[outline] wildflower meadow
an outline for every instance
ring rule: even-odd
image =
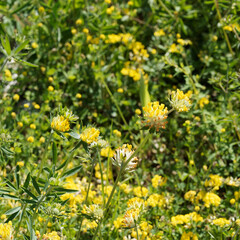
[[[0,0],[0,204],[0,240],[181,240],[240,240],[240,52],[240,0]]]

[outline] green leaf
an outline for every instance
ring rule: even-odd
[[[66,178],[75,174],[80,171],[81,167],[82,169],[82,164],[81,166],[78,166],[72,169],[71,169],[63,174],[62,178]]]
[[[38,67],[38,65],[33,64],[23,60],[19,59],[15,57],[13,57],[15,61],[21,63],[21,64],[26,65],[32,67]]]
[[[70,193],[74,193],[80,191],[78,190],[71,189],[59,188],[55,188],[53,189],[57,192]]]
[[[19,215],[20,211],[16,212],[9,216],[9,218],[5,221],[8,222],[12,220]]]
[[[14,191],[18,190],[16,188],[11,182],[7,181],[6,180],[6,185]]]
[[[6,199],[19,200],[19,198],[15,196],[8,194],[3,194],[2,197]]]
[[[68,160],[66,160],[55,170],[57,171],[63,168],[66,164]]]
[[[21,207],[16,207],[14,208],[13,208],[5,212],[5,215],[10,215],[14,213],[19,212],[21,209]]]
[[[70,131],[72,132],[68,132],[69,135],[76,139],[80,139],[80,134],[79,134],[76,132]]]
[[[150,95],[148,89],[148,85],[149,84],[145,83],[145,81],[141,75],[140,86],[140,98],[142,107],[146,106],[150,101]]]
[[[34,177],[30,177],[32,178],[32,182],[34,187],[38,193],[40,196],[41,194],[41,192],[39,188],[38,184],[35,179]]]
[[[56,144],[53,140],[52,147],[52,151],[53,163],[56,164],[57,160],[57,149]]]
[[[18,171],[19,173],[19,165],[17,165],[15,171],[15,176],[17,187],[17,189],[19,189],[20,179]]]
[[[25,41],[18,46],[18,47],[13,50],[13,53],[17,55],[21,50],[25,48],[25,46],[30,42],[27,40]]]
[[[82,140],[80,140],[73,149],[70,150],[70,153],[74,151],[78,148],[79,148],[82,142]]]
[[[24,186],[22,187],[27,188],[29,186],[30,178],[30,172],[29,172],[26,179],[24,183]]]
[[[29,196],[38,201],[38,198],[32,193],[27,189],[22,187],[22,190],[28,194]]]
[[[1,38],[1,42],[3,47],[9,56],[11,53],[11,49],[9,40],[7,34],[5,38],[5,40],[2,36]]]

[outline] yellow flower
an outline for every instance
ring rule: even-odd
[[[210,180],[206,180],[205,183],[205,187],[213,187],[213,190],[218,190],[220,186],[221,186],[223,182],[223,178],[221,176],[217,175],[211,175],[213,174],[209,175]]]
[[[152,49],[151,52],[154,56],[157,52],[156,49]]]
[[[117,136],[117,137],[121,137],[121,132],[115,129],[114,131],[113,129],[113,134]]]
[[[82,132],[80,136],[81,140],[89,144],[93,143],[91,142],[96,142],[99,136],[100,132],[98,129],[91,127],[86,128],[83,132]]]
[[[147,125],[145,126],[151,127],[149,128],[155,127],[158,132],[160,128],[164,129],[167,122],[166,122],[168,111],[164,104],[159,105],[159,102],[151,102],[145,107],[143,107],[145,121],[142,122],[145,124]]]
[[[198,240],[198,239],[197,235],[192,232],[187,232],[189,233],[184,232],[182,235],[180,240]]]
[[[52,240],[61,240],[61,239],[57,233],[56,231],[53,231],[49,233],[43,235],[43,239]]]
[[[38,44],[35,42],[33,42],[31,46],[32,46],[33,50],[34,49],[38,48]]]
[[[233,31],[233,28],[231,26],[227,25],[228,26],[224,26],[223,29],[229,31]]]
[[[36,125],[34,124],[30,124],[30,128],[32,129],[36,129]]]
[[[29,104],[24,104],[24,108],[29,108]]]
[[[201,108],[205,107],[203,106],[209,104],[209,101],[208,96],[206,97],[204,97],[200,99],[198,103],[200,105],[200,109]]]
[[[77,32],[77,30],[76,29],[72,29],[71,32],[74,36]]]
[[[171,223],[174,227],[175,226],[179,224],[186,224],[192,222],[190,221],[198,222],[202,222],[203,220],[203,219],[200,215],[195,212],[193,212],[188,214],[182,215],[178,215],[171,217]]]
[[[45,11],[44,7],[40,6],[42,7],[39,7],[38,11],[40,12],[38,13],[43,13]]]
[[[216,42],[218,39],[219,38],[215,35],[213,36],[212,37],[212,41]]]
[[[49,93],[50,92],[54,91],[54,87],[53,86],[49,86],[48,89]]]
[[[171,95],[169,100],[171,105],[176,111],[180,112],[184,111],[188,111],[190,109],[191,105],[191,104],[190,100],[188,96],[178,89],[176,90],[178,91],[172,91]]]
[[[195,194],[196,196],[196,191],[191,191],[193,190],[186,192],[184,196],[185,200],[192,201],[190,202],[194,202]]]
[[[90,31],[86,28],[84,28],[83,31],[83,33],[88,34],[89,32]]]
[[[65,116],[59,116],[59,115],[56,117],[54,117],[51,123],[51,128],[57,131],[62,132],[66,132],[70,130],[70,124],[69,119],[64,117]]]
[[[77,93],[76,96],[76,98],[80,99],[81,97],[82,99],[82,95],[79,93]]]
[[[125,91],[121,88],[118,88],[117,92],[119,93],[123,93]]]
[[[39,141],[41,142],[39,143],[44,143],[45,142],[45,138],[43,137],[44,136],[40,137]]]
[[[10,222],[3,224],[2,222],[0,225],[0,232],[1,240],[8,240],[13,239],[13,232],[12,223],[10,220]]]
[[[23,167],[24,166],[24,162],[23,161],[19,161],[18,163],[17,161],[17,165],[20,167]]]
[[[212,192],[208,192],[200,191],[197,195],[196,199],[197,203],[199,200],[203,200],[204,204],[205,207],[209,208],[211,204],[212,205],[215,206],[219,206],[221,202],[221,198],[219,196]]]
[[[225,227],[223,226],[228,225],[230,224],[230,220],[228,220],[225,218],[218,218],[213,220],[213,224],[217,225],[221,227]]]
[[[23,127],[23,123],[21,122],[17,122],[17,123],[19,127]]]
[[[144,200],[138,197],[134,197],[134,198],[129,199],[127,203],[128,208],[131,209],[140,209],[144,208],[145,203]]]
[[[12,118],[16,118],[16,113],[14,112],[11,113]]]
[[[154,32],[154,36],[158,37],[166,35],[163,29],[159,29],[158,31]]]
[[[138,116],[139,115],[141,114],[141,110],[140,109],[136,109],[135,112]]]
[[[11,70],[5,69],[4,71],[5,73],[5,77],[7,81],[12,81],[12,75],[10,71]]]
[[[110,4],[111,4],[111,0],[104,0],[105,3]]]
[[[49,77],[48,80],[49,82],[53,82],[54,81],[53,77]]]
[[[114,6],[110,6],[112,7],[107,8],[106,13],[109,15],[111,15],[114,10]]]
[[[83,23],[82,19],[77,19],[76,21],[76,25],[81,25]]]
[[[33,136],[29,136],[27,139],[28,142],[33,143],[34,141],[34,137]]]
[[[40,109],[40,105],[39,104],[35,104],[34,107],[36,109]]]
[[[40,68],[42,72],[43,74],[46,70],[46,68],[42,66],[42,67]]]
[[[139,185],[139,187],[135,187],[133,190],[135,196],[136,195],[138,197],[146,197],[148,194],[148,189],[144,187],[140,187]]]
[[[161,177],[163,176],[155,175],[152,179],[152,184],[154,188],[157,188],[158,186],[162,186],[166,183],[167,179],[168,178]]]
[[[18,94],[14,94],[13,99],[13,100],[18,101],[19,101],[20,97]]]
[[[114,151],[109,147],[105,147],[107,148],[102,148],[101,151],[101,156],[106,157],[113,157],[114,155]]]
[[[118,217],[116,220],[115,219],[113,223],[115,228],[118,229],[122,226],[123,218],[122,217]]]

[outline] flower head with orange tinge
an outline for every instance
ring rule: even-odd
[[[155,127],[158,132],[160,128],[164,129],[167,122],[166,120],[168,116],[168,111],[167,106],[166,108],[164,104],[159,104],[159,102],[158,101],[154,102],[150,102],[147,106],[143,107],[144,114],[144,118],[147,119],[142,122],[151,128],[154,127]]]
[[[138,221],[139,213],[139,209],[133,209],[126,211],[126,212],[124,216],[123,222],[122,223],[124,227],[130,227],[130,228],[135,226],[137,219]]]

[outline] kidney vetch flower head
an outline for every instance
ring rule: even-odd
[[[84,129],[80,135],[80,139],[88,144],[90,144],[94,142],[97,142],[98,140],[98,139],[100,132],[99,130],[93,127],[87,127],[85,130]]]
[[[145,121],[144,119],[143,123],[144,123],[151,128],[154,127],[155,127],[158,132],[160,128],[164,129],[167,122],[166,120],[168,116],[168,111],[167,106],[166,108],[164,104],[159,104],[158,100],[154,102],[151,102],[146,105],[148,106],[143,107]]]
[[[131,172],[135,169],[138,163],[138,158],[136,157],[131,158],[130,162],[129,160],[130,158],[134,153],[134,151],[132,149],[132,145],[127,144],[123,144],[122,147],[117,148],[115,152],[113,158],[112,156],[112,161],[113,165],[118,166],[116,167],[121,167],[125,162],[129,162],[128,163],[125,169],[125,170]]]
[[[182,90],[177,89],[177,91],[172,91],[170,96],[169,101],[171,105],[176,111],[181,112],[185,111],[186,112],[190,109],[191,105],[191,100],[190,102],[189,96],[188,94],[184,94]]]
[[[79,118],[77,116],[73,115],[71,111],[69,109],[65,108],[63,109],[60,107],[58,115],[52,119],[51,126],[52,129],[58,132],[68,132],[70,129],[70,123],[75,121]]]

